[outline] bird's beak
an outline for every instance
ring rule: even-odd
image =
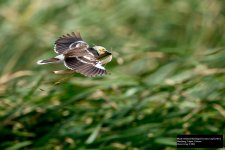
[[[111,55],[113,54],[107,51],[106,52],[105,51],[106,55]]]

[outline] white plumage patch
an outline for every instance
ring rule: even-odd
[[[56,46],[58,45],[54,44],[54,50],[57,54],[58,52],[56,50]]]
[[[77,41],[69,45],[69,49],[72,49],[75,44],[76,46],[74,47],[79,47],[83,44],[84,44],[88,46],[88,44],[86,42],[82,41]]]
[[[64,61],[65,56],[62,54],[59,55],[54,58],[60,59],[58,60]]]
[[[105,68],[99,63],[98,63],[94,66],[100,69],[105,70]]]
[[[89,56],[82,56],[85,58],[89,60],[92,60],[93,58]]]

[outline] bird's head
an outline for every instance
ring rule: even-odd
[[[107,49],[101,46],[94,46],[93,49],[96,50],[99,55],[107,54],[110,55],[111,53],[106,50]]]
[[[96,50],[99,56],[96,58],[101,61],[102,64],[105,64],[111,61],[112,59],[112,53],[111,53],[103,47],[101,46],[94,46],[93,49]]]

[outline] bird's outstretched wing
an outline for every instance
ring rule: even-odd
[[[86,76],[90,76],[94,77],[94,76],[107,74],[106,70],[102,65],[100,61],[96,60],[87,59],[86,57],[66,57],[64,63],[66,67],[72,70],[76,70],[75,71],[80,73]]]
[[[66,51],[72,48],[77,47],[81,45],[84,45],[88,47],[88,44],[84,41],[83,40],[79,32],[74,33],[73,31],[71,34],[64,35],[60,37],[55,41],[54,50],[57,54],[61,54]]]

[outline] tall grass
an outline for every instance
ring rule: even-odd
[[[168,1],[160,0],[120,0],[65,1],[55,0],[53,1],[37,0],[0,1],[0,75],[0,149],[15,150],[21,149],[34,150],[53,149],[57,150],[66,149],[119,149],[135,150],[164,149],[176,149],[176,134],[225,134],[225,117],[225,46],[225,27],[225,20],[224,16],[225,2],[218,0],[203,0],[199,1],[193,0],[172,0]],[[66,75],[56,75],[51,72],[64,66],[56,65],[36,66],[36,60],[55,56],[53,49],[54,40],[63,34],[69,33],[73,31],[80,31],[84,39],[91,45],[101,45],[112,51],[114,57],[113,61],[105,66],[111,74],[104,77],[90,78],[84,77],[78,74]]]

